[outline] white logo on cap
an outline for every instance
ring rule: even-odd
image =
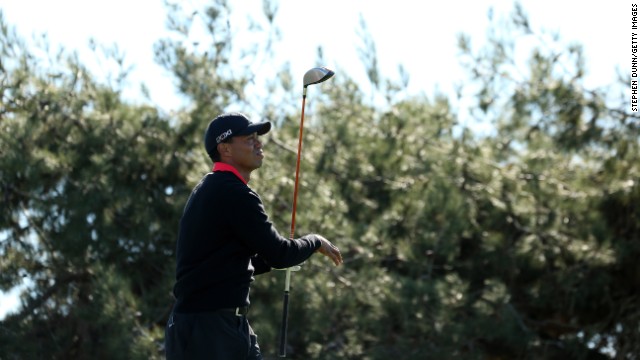
[[[232,135],[232,130],[230,129],[220,135],[216,138],[216,141],[218,144],[225,140],[228,137]]]

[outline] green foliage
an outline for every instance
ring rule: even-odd
[[[2,120],[0,174],[3,194],[1,260],[2,289],[7,290],[27,279],[27,288],[21,296],[23,309],[3,320],[1,341],[4,357],[12,358],[27,350],[28,357],[77,358],[131,358],[136,351],[144,358],[156,351],[158,346],[134,344],[130,330],[138,328],[141,335],[149,332],[148,326],[163,321],[170,299],[167,288],[171,275],[176,226],[182,204],[176,201],[189,193],[185,179],[189,160],[168,122],[153,107],[128,105],[121,100],[119,93],[94,81],[90,73],[73,57],[67,57],[61,52],[46,59],[35,57],[9,33],[5,33],[3,53],[7,54],[0,92],[2,96]],[[59,65],[54,69],[40,68],[41,63],[48,61]],[[20,338],[30,338],[28,347]]]
[[[584,61],[580,45],[569,44],[563,52],[548,44],[558,42],[532,30],[522,8],[518,4],[507,22],[496,22],[481,49],[474,49],[470,37],[460,36],[461,63],[469,70],[469,88],[475,92],[473,116],[492,125],[492,131],[482,135],[459,125],[458,116],[446,96],[408,98],[401,93],[408,78],[397,84],[381,77],[372,39],[368,39],[364,22],[361,54],[374,89],[387,103],[367,103],[367,94],[345,74],[309,90],[296,234],[320,232],[341,247],[346,265],[337,269],[322,257],[313,256],[293,278],[289,330],[290,359],[563,359],[634,358],[639,351],[640,301],[637,295],[640,277],[636,260],[640,254],[639,118],[609,103],[606,94],[617,89],[584,89]],[[163,327],[170,309],[177,223],[189,190],[210,165],[202,148],[202,131],[210,119],[231,105],[249,105],[243,93],[253,75],[232,70],[232,32],[224,20],[229,7],[223,0],[190,15],[174,4],[168,24],[175,36],[157,42],[156,60],[175,75],[178,89],[190,105],[168,119],[152,106],[127,104],[117,90],[96,81],[77,59],[62,52],[43,60],[35,57],[1,20],[0,184],[3,204],[0,219],[0,287],[6,291],[28,279],[21,309],[0,324],[0,358],[162,358]],[[270,91],[263,101],[264,115],[278,125],[265,139],[266,164],[252,176],[251,184],[261,195],[273,222],[283,234],[289,229],[299,118],[296,105],[274,98],[275,82],[268,82]],[[274,272],[258,277],[252,288],[251,321],[267,359],[276,354],[284,274]],[[196,20],[203,23],[211,42],[202,48],[187,43],[187,35]],[[520,38],[539,39],[525,64],[515,63],[515,44]],[[285,66],[280,74],[281,87],[290,90],[292,76]],[[278,7],[265,1],[265,15],[271,24]]]

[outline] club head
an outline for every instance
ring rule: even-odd
[[[304,76],[303,81],[304,88],[310,85],[317,84],[326,81],[334,75],[333,71],[325,67],[317,67],[311,69],[306,72]]]

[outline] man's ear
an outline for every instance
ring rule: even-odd
[[[221,158],[223,158],[231,155],[231,151],[230,147],[228,143],[221,143],[217,145],[217,150],[220,155]]]

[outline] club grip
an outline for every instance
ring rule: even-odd
[[[279,357],[286,357],[287,336],[288,320],[289,295],[289,290],[284,292],[283,305],[282,319],[281,328],[280,338]]]

